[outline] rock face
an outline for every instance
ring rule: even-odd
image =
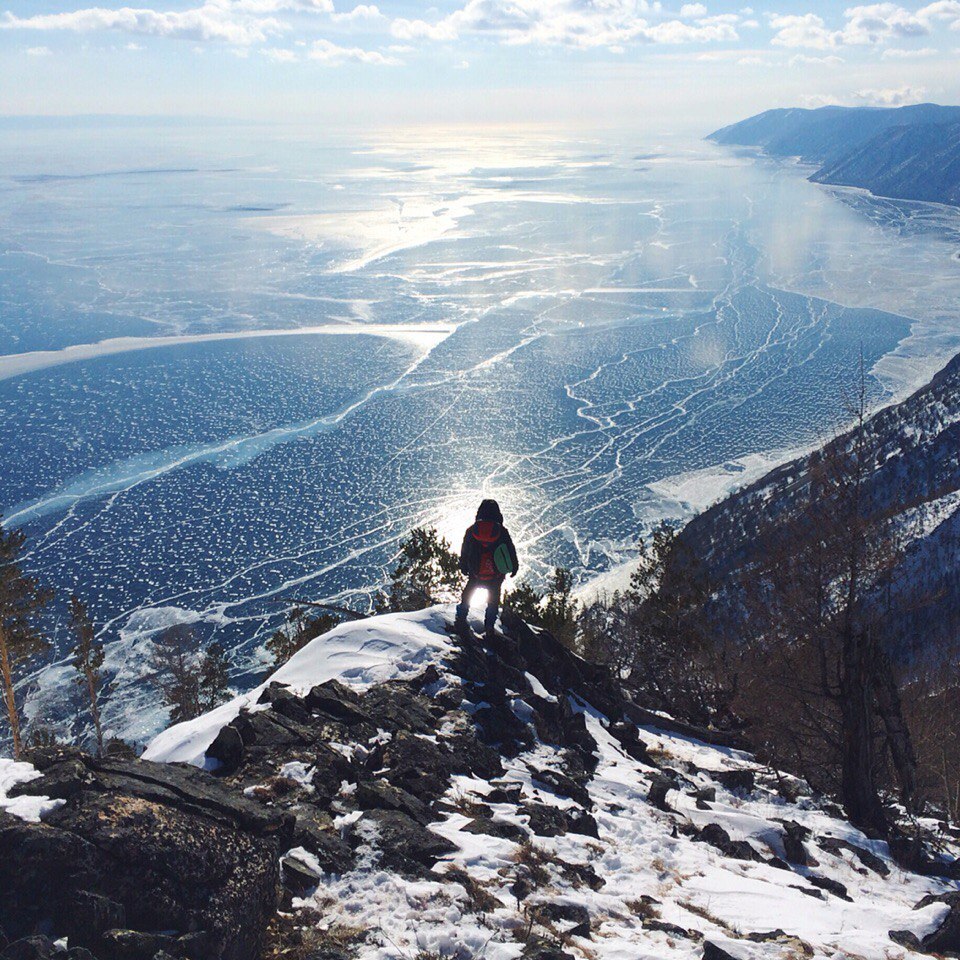
[[[424,611],[421,620],[389,620],[383,631],[432,623],[431,656],[361,689],[330,679],[288,687],[274,682],[236,704],[234,719],[217,729],[206,717],[172,737],[195,757],[205,743],[207,772],[188,765],[92,758],[68,748],[38,752],[30,758],[41,775],[6,792],[60,801],[38,824],[0,812],[0,960],[253,960],[262,956],[318,960],[370,960],[385,956],[475,956],[489,945],[488,960],[587,958],[617,942],[623,955],[785,959],[814,952],[789,931],[788,911],[846,911],[844,923],[857,931],[857,899],[873,898],[866,911],[873,918],[891,858],[807,795],[801,804],[780,797],[781,781],[738,750],[731,734],[695,728],[637,706],[605,670],[580,660],[549,635],[509,616],[493,642],[445,634],[442,611]],[[900,899],[893,940],[918,949],[950,949],[956,935],[956,907],[932,935],[912,905],[932,888],[928,879],[914,886],[901,871],[894,886]],[[856,955],[881,958],[892,942],[876,943],[872,918],[849,946]],[[386,642],[374,620],[358,629],[357,646]],[[742,929],[742,894],[758,904],[756,927]],[[326,669],[321,636],[316,659]]]
[[[19,792],[45,795],[67,801],[38,825],[3,815],[0,823],[0,927],[8,939],[17,940],[39,932],[69,939],[71,946],[85,947],[102,960],[152,958],[162,946],[152,932],[165,931],[163,943],[174,955],[221,960],[251,960],[259,956],[264,930],[276,907],[279,851],[292,831],[292,819],[237,795],[200,770],[136,761],[98,760],[71,750],[36,753],[31,759],[45,776],[20,787]]]

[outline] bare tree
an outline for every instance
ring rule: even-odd
[[[90,618],[86,606],[74,595],[69,599],[70,625],[77,641],[73,649],[73,664],[78,672],[77,682],[85,687],[90,706],[91,717],[94,726],[98,755],[103,755],[103,737],[101,724],[99,698],[103,682],[104,649],[102,643],[97,640],[94,626]]]
[[[895,517],[871,505],[865,482],[874,465],[867,425],[865,378],[861,369],[858,392],[852,405],[854,428],[810,457],[799,489],[793,492],[791,508],[772,520],[772,528],[761,532],[764,548],[760,561],[740,573],[737,590],[727,592],[727,613],[736,594],[744,610],[743,625],[751,668],[736,707],[754,722],[774,758],[787,754],[808,778],[836,789],[852,822],[881,836],[890,827],[880,799],[882,758],[877,743],[886,744],[906,804],[912,804],[916,783],[916,761],[888,651],[886,613],[903,557],[902,536]]]
[[[0,527],[0,674],[7,716],[12,736],[14,756],[20,758],[23,747],[20,719],[16,699],[15,684],[19,667],[48,648],[48,642],[36,631],[36,617],[52,597],[52,592],[39,586],[36,580],[23,574],[18,561],[25,538],[20,531],[7,531]]]

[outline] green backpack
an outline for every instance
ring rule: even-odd
[[[515,569],[510,551],[508,547],[505,543],[501,543],[494,552],[494,564],[499,573],[505,576],[514,573]]]

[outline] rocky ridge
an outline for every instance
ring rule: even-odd
[[[344,958],[622,958],[899,957],[913,951],[960,952],[960,885],[956,880],[905,873],[883,843],[863,837],[800,781],[755,764],[734,735],[692,728],[634,704],[607,672],[572,655],[547,634],[508,617],[494,644],[446,634],[447,608],[348,624],[312,642],[264,686],[215,713],[162,734],[146,755],[170,761],[95,759],[70,750],[43,751],[0,777],[0,886],[0,927],[10,942],[0,959],[63,956],[75,960],[254,960],[258,957]]]

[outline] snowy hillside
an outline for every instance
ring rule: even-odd
[[[867,838],[796,779],[759,766],[720,732],[697,731],[632,704],[604,671],[573,656],[549,636],[514,620],[491,647],[446,633],[452,609],[441,607],[347,624],[313,641],[261,688],[197,720],[175,726],[155,739],[142,760],[126,764],[46,757],[41,779],[25,765],[0,769],[1,805],[17,816],[45,817],[33,830],[77,828],[91,782],[105,792],[149,789],[150,803],[165,803],[207,816],[213,807],[272,840],[286,892],[262,953],[218,948],[201,958],[308,957],[408,960],[412,958],[623,958],[900,958],[924,944],[925,951],[957,949],[958,881],[908,873],[893,861],[886,844]],[[186,767],[146,762],[151,758],[208,767],[216,777]]]
[[[887,616],[891,636],[903,638],[903,645],[920,640],[931,649],[960,639],[960,608],[955,587],[960,571],[960,356],[956,357],[926,385],[901,403],[883,409],[868,420],[865,429],[865,503],[872,516],[896,517],[907,549],[897,587],[899,599]],[[853,440],[848,433],[819,451],[782,465],[693,519],[679,536],[692,555],[702,558],[713,577],[724,584],[763,555],[779,518],[788,517],[805,492],[813,460],[834,448],[848,449]]]

